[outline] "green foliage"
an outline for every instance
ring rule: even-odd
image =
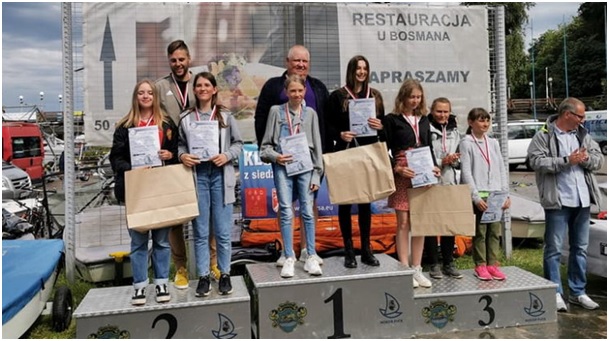
[[[568,80],[569,96],[580,97],[590,97],[606,94],[604,83],[606,79],[606,31],[604,27],[604,13],[606,9],[606,3],[583,3],[579,9],[579,16],[573,19],[570,23],[560,26],[555,30],[550,30],[542,34],[534,43],[529,53],[534,52],[536,93],[541,97],[545,96],[545,68],[548,67],[548,76],[553,78],[553,94],[555,98],[563,98],[566,94],[566,84]],[[565,60],[567,64],[567,77],[565,77]],[[606,103],[606,100],[601,100],[598,104]]]

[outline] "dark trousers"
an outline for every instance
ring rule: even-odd
[[[448,265],[453,262],[453,256],[455,241],[455,236],[442,236],[440,240],[440,246],[442,258],[442,265]],[[424,244],[424,251],[427,255],[430,263],[432,264],[439,264],[437,242],[437,236],[426,236]]]
[[[370,248],[370,239],[371,217],[371,206],[368,202],[364,204],[358,204],[358,220],[360,235],[361,246],[362,250]],[[339,205],[339,223],[342,236],[345,243],[352,240],[351,204],[347,205]]]

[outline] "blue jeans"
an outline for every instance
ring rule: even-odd
[[[209,275],[210,269],[210,252],[209,248],[210,224],[213,226],[216,243],[218,266],[221,273],[226,274],[230,274],[231,251],[231,237],[233,204],[224,204],[224,188],[223,167],[217,167],[210,162],[204,162],[196,166],[198,201],[199,215],[193,222],[196,265],[198,276],[205,276]]]
[[[154,272],[154,279],[153,281],[155,285],[166,284],[168,281],[170,261],[170,247],[168,238],[169,228],[161,228],[142,233],[129,229],[129,234],[131,238],[131,248],[130,257],[133,276],[133,285],[135,289],[145,288],[148,284],[148,246],[149,236],[151,233],[153,242],[152,255],[152,264]]]
[[[563,290],[561,282],[560,269],[560,263],[561,251],[565,236],[568,230],[569,250],[568,266],[567,270],[569,291],[571,296],[577,296],[585,294],[586,281],[587,255],[587,250],[589,238],[590,207],[562,207],[564,208],[557,210],[545,210],[546,225],[545,229],[543,257],[544,277],[558,285],[557,291],[562,294]]]
[[[315,220],[313,212],[314,198],[313,192],[310,189],[310,184],[312,172],[304,173],[290,177],[288,177],[284,166],[273,164],[274,181],[278,196],[280,215],[280,227],[283,243],[285,257],[295,257],[293,246],[293,217],[292,204],[293,200],[292,196],[294,191],[298,198],[300,206],[301,219],[303,220],[304,224],[306,239],[306,246],[308,255],[315,255]]]

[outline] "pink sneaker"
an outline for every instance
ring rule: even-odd
[[[486,265],[479,265],[475,267],[474,275],[479,279],[483,281],[489,281],[493,279],[494,278],[490,275]]]
[[[502,281],[506,279],[506,277],[504,273],[496,266],[487,266],[486,268],[488,273],[489,273],[494,280]]]

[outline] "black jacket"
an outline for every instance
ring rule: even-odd
[[[121,126],[116,128],[113,137],[113,142],[109,158],[114,173],[115,181],[114,193],[119,202],[125,202],[125,188],[124,173],[131,169],[129,140],[128,133],[128,128]],[[170,118],[167,122],[163,122],[163,140],[161,143],[161,148],[170,151],[173,155],[172,159],[165,161],[165,165],[178,163],[178,129]]]
[[[388,148],[394,159],[402,151],[416,147],[416,137],[413,129],[403,116],[403,115],[390,114],[385,116],[383,124]],[[431,143],[431,135],[430,122],[426,116],[421,116],[419,122],[418,127],[421,146],[429,146],[432,154],[432,158],[436,164],[434,152]]]
[[[331,93],[326,109],[326,134],[329,140],[336,143],[334,146],[334,151],[346,150],[347,144],[340,136],[341,132],[350,130],[348,102],[351,95],[342,87]],[[371,87],[371,97],[375,99],[376,111],[376,118],[383,120],[385,116],[383,99],[381,93],[377,90]],[[379,130],[377,136],[369,136],[356,138],[359,145],[367,145],[385,139],[384,130]],[[361,99],[365,97],[367,88],[357,94]],[[352,143],[351,147],[355,146]]]

